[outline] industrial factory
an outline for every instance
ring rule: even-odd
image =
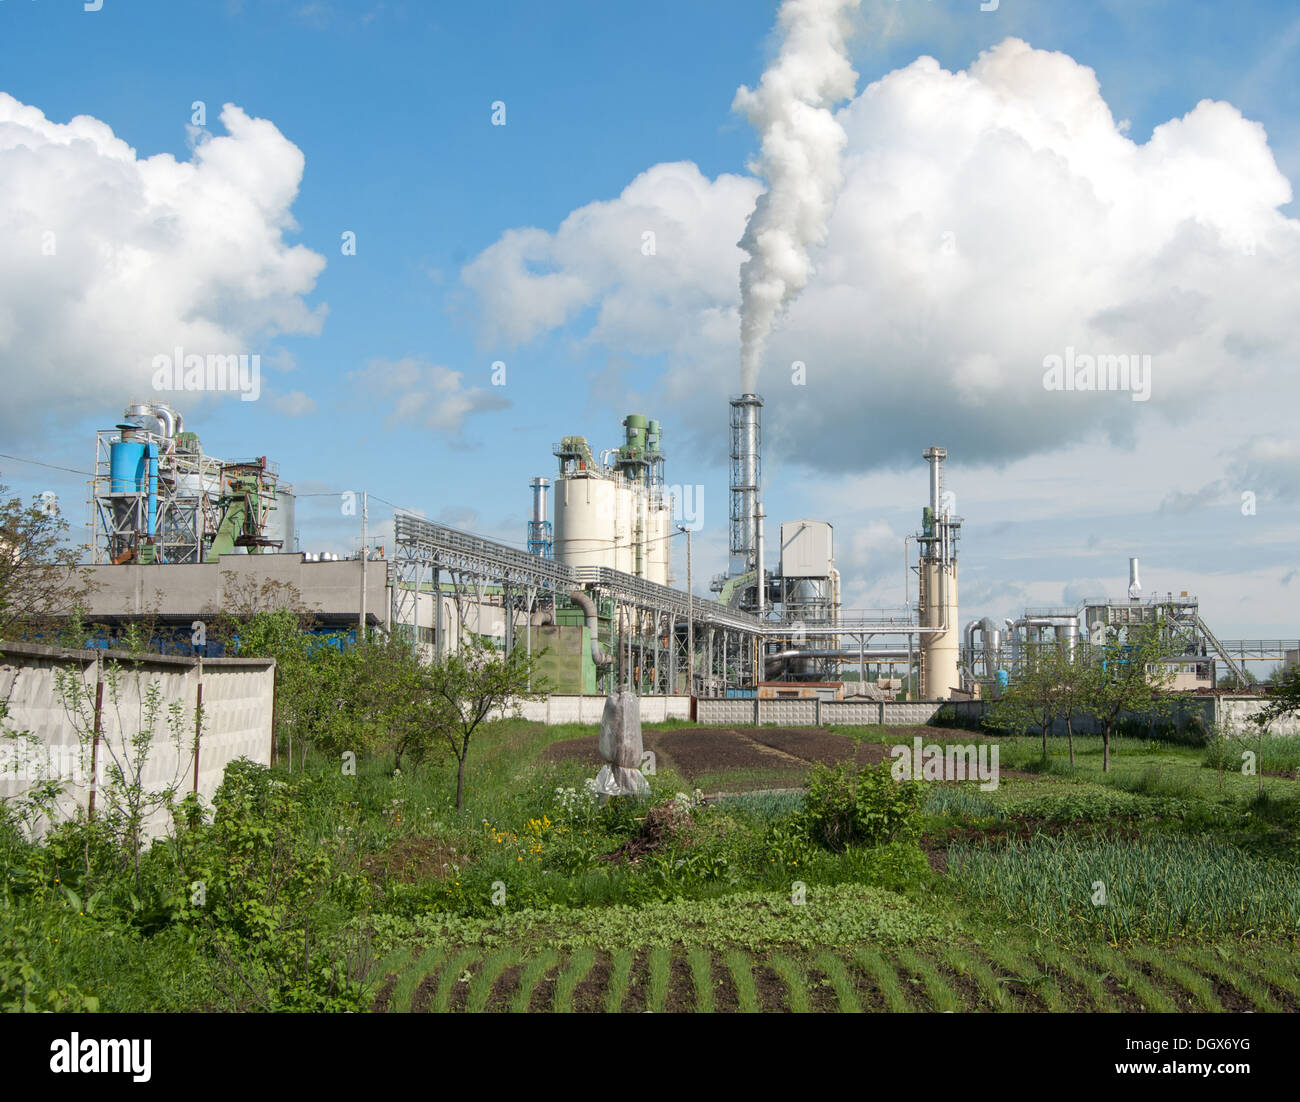
[[[730,400],[727,570],[710,576],[710,599],[693,596],[690,532],[665,472],[664,429],[660,421],[633,412],[622,419],[620,438],[600,449],[582,435],[566,435],[553,445],[554,468],[528,482],[533,497],[523,550],[398,511],[394,521],[396,553],[347,556],[298,552],[293,491],[266,457],[222,460],[207,454],[178,411],[159,403],[131,403],[115,428],[97,433],[95,473],[90,489],[94,618],[118,627],[146,616],[179,629],[225,605],[229,586],[273,582],[294,589],[325,631],[405,631],[432,659],[472,638],[529,651],[556,692],[597,693],[628,685],[640,693],[722,697],[950,700],[996,695],[1009,684],[1026,649],[1052,641],[1070,649],[1099,628],[1150,622],[1162,613],[1179,644],[1172,658],[1176,688],[1213,688],[1219,661],[1240,677],[1244,660],[1273,657],[1216,640],[1187,593],[1143,599],[1134,558],[1127,600],[1095,598],[1073,608],[1032,608],[999,624],[986,616],[958,626],[958,540],[963,528],[945,485],[946,449],[927,447],[928,485],[907,577],[917,579],[914,605],[909,584],[902,595],[903,615],[866,617],[844,609],[831,522],[816,518],[781,518],[769,542],[762,498],[762,397],[748,392]],[[671,539],[686,539],[688,578],[672,577]]]

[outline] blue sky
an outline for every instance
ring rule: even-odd
[[[222,104],[268,122],[302,157],[301,180],[277,224],[284,250],[301,245],[324,261],[308,290],[280,289],[316,321],[258,328],[249,272],[193,307],[288,371],[268,367],[263,400],[175,400],[215,455],[269,454],[303,493],[357,488],[473,530],[522,545],[530,476],[551,472],[551,442],[575,432],[610,447],[624,412],[642,411],[665,422],[669,480],[706,487],[706,527],[697,539],[697,580],[724,567],[726,394],[738,391],[721,339],[697,360],[611,313],[639,308],[634,279],[604,284],[579,229],[565,245],[560,223],[592,203],[614,203],[637,177],[658,165],[692,161],[706,185],[746,173],[758,137],[730,107],[738,86],[756,84],[777,49],[774,3],[396,3],[269,0],[201,4],[106,0],[99,12],[55,0],[0,0],[1,91],[57,124],[92,115],[144,158],[192,158],[191,104],[204,101],[208,134],[223,136]],[[1000,392],[979,390],[979,336],[948,352],[962,376],[951,403],[925,387],[877,407],[872,395],[905,387],[907,372],[861,348],[859,374],[782,403],[780,365],[763,371],[769,429],[767,511],[774,521],[812,514],[833,521],[851,602],[869,608],[901,604],[901,536],[913,530],[926,489],[921,449],[946,442],[963,516],[963,616],[998,615],[1124,587],[1127,556],[1141,554],[1149,587],[1201,593],[1211,624],[1225,636],[1300,634],[1295,467],[1291,425],[1262,395],[1277,393],[1288,336],[1234,299],[1211,326],[1229,347],[1263,348],[1237,363],[1208,357],[1170,400],[1081,412],[1066,432],[1042,420],[992,415]],[[1300,11],[1294,3],[1016,2],[866,0],[850,49],[859,91],[928,55],[953,74],[1010,37],[1093,69],[1112,117],[1138,146],[1206,99],[1224,101],[1267,131],[1267,148],[1292,189],[1300,176]],[[29,377],[0,424],[0,451],[86,471],[96,428],[109,428],[149,376],[110,340],[82,333],[80,368],[53,354],[48,365],[0,328],[0,370],[14,382]],[[531,226],[548,238],[523,274],[569,276],[587,288],[554,317],[534,301],[526,337],[502,321],[505,305],[463,274],[470,264],[497,287],[508,268],[492,247]],[[1163,349],[1152,331],[1181,291],[1206,299],[1188,261],[1166,296],[1104,304],[1144,334],[1132,350]],[[75,523],[83,519],[84,479],[0,458],[4,482],[25,495],[54,489]],[[1297,277],[1293,203],[1271,192],[1241,205],[1272,209],[1269,285]],[[329,496],[302,499],[297,519],[304,547],[345,551],[352,526]],[[1233,165],[1242,131],[1221,119],[1193,153]],[[778,349],[826,320],[813,289],[791,312]],[[848,152],[889,150],[889,140],[865,104]],[[51,218],[96,210],[94,195],[53,189]],[[697,350],[720,329],[713,320],[682,317],[682,340]],[[105,173],[100,239],[112,240],[115,175]],[[915,349],[931,337],[914,317],[891,339]],[[962,168],[976,190],[1001,169],[977,158]],[[1051,100],[1054,74],[1018,93],[1036,105]],[[1076,331],[1062,325],[1040,343],[1044,352],[1064,350]],[[64,309],[50,290],[48,325],[83,325]],[[1218,403],[1215,379],[1232,377],[1237,415]],[[649,291],[677,311],[709,298]],[[1247,519],[1238,507],[1241,490],[1259,494],[1259,512]],[[152,319],[154,347],[169,348],[167,318]],[[991,185],[986,205],[1024,202]],[[11,192],[10,228],[31,204]],[[508,385],[492,390],[493,362],[506,363]],[[835,230],[818,273],[834,273]],[[356,233],[356,256],[340,254],[343,232]],[[434,397],[404,408],[404,394],[422,388]],[[506,104],[506,126],[491,125],[493,102]],[[440,384],[463,404],[439,407]],[[697,269],[684,260],[679,282],[690,285]],[[939,291],[933,317],[953,318]],[[1011,287],[1017,271],[989,269]],[[663,328],[650,307],[642,328]],[[1058,267],[1076,264],[1063,244]],[[372,524],[392,511],[377,501]]]

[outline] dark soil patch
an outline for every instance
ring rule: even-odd
[[[734,979],[723,955],[719,953],[713,956],[711,964],[714,987],[714,999],[715,1011],[721,1013],[735,1013],[739,1011],[739,996]]]
[[[697,1007],[696,991],[693,976],[685,956],[676,952],[671,960],[667,995],[664,1008],[665,1013],[693,1013]]]
[[[890,1013],[891,1009],[874,974],[859,963],[849,954],[844,955],[845,964],[851,978],[860,1003],[864,1012],[877,1013]],[[905,997],[909,992],[905,989],[911,987],[900,979],[900,983],[904,990]],[[909,1004],[915,1009],[915,999],[909,999]]]
[[[462,981],[460,976],[456,977],[451,986],[448,998],[448,1010],[452,1012],[464,1011],[467,1005],[469,992],[473,978],[484,965],[485,961],[479,960],[470,963],[462,973],[468,972],[470,976],[469,981]]]
[[[435,838],[405,837],[398,839],[386,850],[367,856],[361,866],[371,880],[386,880],[396,882],[419,882],[444,879],[451,873],[453,864],[463,863],[464,858],[458,855],[454,848]]]
[[[412,1003],[411,1009],[413,1013],[430,1013],[433,1007],[442,970],[438,969],[431,974],[423,978],[417,987]]]
[[[1238,1013],[1256,1010],[1254,1004],[1233,986],[1214,975],[1205,974],[1205,978],[1210,984],[1214,994],[1227,1011]]]
[[[380,1013],[387,1012],[389,1004],[398,981],[398,976],[393,972],[386,977],[376,992],[371,1008],[371,1012]]]
[[[681,773],[691,780],[704,774],[731,771],[757,771],[788,774],[792,778],[800,778],[807,769],[807,761],[755,741],[750,733],[732,729],[684,729],[657,733],[646,738],[646,747],[658,754],[666,755]]]
[[[834,1013],[840,1010],[839,1000],[835,989],[825,972],[815,967],[806,967],[808,1005],[812,1012],[825,1013]]]
[[[606,995],[612,974],[612,961],[606,954],[599,954],[596,962],[583,979],[575,986],[572,1003],[574,1013],[597,1013],[604,1012]]]
[[[649,986],[649,976],[648,965],[649,949],[641,949],[635,954],[629,974],[628,988],[621,1009],[625,1013],[640,1013],[646,1011]]]
[[[547,970],[535,985],[530,998],[528,1011],[532,1013],[553,1011],[556,985],[564,961]]]
[[[493,985],[485,1004],[485,1011],[506,1012],[510,1010],[517,994],[525,964],[519,963],[508,967],[494,980]]]
[[[540,755],[543,760],[554,762],[573,762],[590,765],[596,770],[603,763],[598,746],[598,738],[594,736],[585,736],[579,738],[557,741],[547,746]]]
[[[989,995],[974,977],[963,973],[948,963],[932,957],[932,965],[954,992],[963,1010],[972,1011],[984,1011],[992,1009]]]
[[[809,764],[817,763],[832,765],[849,760],[860,766],[877,764],[888,756],[889,747],[881,743],[865,742],[843,735],[834,734],[820,729],[786,729],[756,728],[748,737],[762,745],[799,759]]]
[[[759,1008],[764,1012],[789,1012],[789,993],[786,983],[774,969],[762,962],[756,962],[753,971],[754,980]]]

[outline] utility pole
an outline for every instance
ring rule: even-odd
[[[361,568],[360,611],[358,637],[359,644],[364,640],[366,628],[367,602],[367,531],[368,511],[367,492],[363,490],[362,495],[361,528],[361,547],[360,558]]]
[[[688,608],[687,616],[688,638],[688,671],[687,675],[688,695],[694,696],[694,646],[693,613],[692,566],[692,551],[691,530],[680,524],[676,527],[687,536],[687,586]]]

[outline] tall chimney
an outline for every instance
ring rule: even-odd
[[[756,394],[747,393],[731,400],[730,435],[731,480],[730,521],[730,575],[735,576],[757,568],[757,501],[761,483],[761,410],[764,400]]]

